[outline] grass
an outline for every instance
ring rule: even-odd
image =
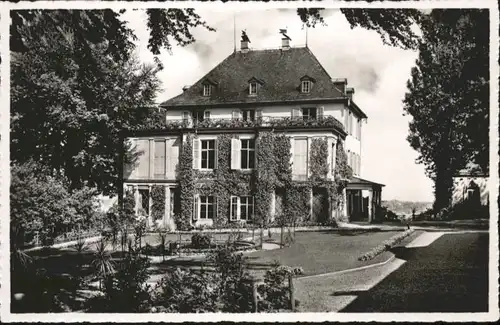
[[[395,235],[397,232],[388,231],[380,232],[346,232],[342,233],[324,231],[320,232],[297,232],[295,238],[295,242],[291,245],[282,249],[265,251],[259,251],[248,254],[251,269],[268,266],[276,260],[281,264],[296,267],[302,267],[304,270],[304,275],[313,275],[343,270],[357,267],[379,262],[381,258],[376,258],[370,261],[358,261],[357,259],[360,255],[376,246]]]

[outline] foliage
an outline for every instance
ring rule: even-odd
[[[151,304],[150,286],[146,283],[149,277],[148,270],[150,263],[147,258],[143,258],[132,251],[125,256],[123,261],[119,265],[115,273],[106,278],[104,290],[104,295],[88,301],[90,305],[89,312],[128,313],[149,312]]]
[[[254,190],[255,210],[255,223],[259,225],[264,225],[269,221],[268,219],[271,203],[271,198],[276,186],[276,174],[275,170],[276,166],[276,160],[274,154],[274,137],[272,133],[268,132],[263,132],[258,135],[255,146],[259,149],[256,152],[256,165],[257,171],[256,182]]]
[[[12,61],[11,84],[11,159],[19,164],[32,159],[52,170],[61,171],[69,178],[71,188],[81,188],[85,182],[106,194],[114,194],[118,187],[121,164],[117,164],[121,153],[125,148],[124,162],[135,163],[137,153],[133,147],[123,145],[120,135],[122,130],[149,128],[157,124],[162,113],[155,108],[155,97],[160,85],[157,75],[159,67],[139,63],[133,54],[135,36],[121,19],[120,14],[109,9],[101,10],[26,10],[12,11],[11,40]],[[146,11],[150,33],[149,48],[155,54],[159,54],[161,48],[171,49],[170,37],[182,46],[195,41],[189,29],[200,26],[210,29],[192,9],[151,9]]]
[[[452,178],[457,171],[465,167],[467,162],[472,161],[480,165],[483,171],[487,170],[489,158],[489,65],[488,10],[452,10],[434,10],[422,23],[423,40],[419,47],[419,57],[407,85],[408,91],[404,100],[404,109],[412,118],[408,140],[411,146],[420,153],[417,162],[425,165],[427,173],[435,183],[435,200],[434,209],[438,210],[450,204],[453,183]]]
[[[24,233],[33,233],[38,232],[43,244],[49,244],[60,234],[65,233],[69,229],[80,227],[84,229],[95,223],[96,217],[97,203],[95,199],[95,190],[85,186],[78,190],[68,191],[68,181],[63,177],[48,176],[46,170],[32,161],[21,164],[12,164],[11,169],[10,200],[11,222],[11,246],[20,247],[24,242]]]
[[[195,233],[191,238],[191,243],[194,249],[195,248],[197,249],[202,248],[209,248],[211,244],[211,236],[207,234],[197,233]]]
[[[358,257],[358,260],[363,261],[365,261],[370,260],[374,258],[385,251],[390,249],[401,242],[404,239],[411,235],[415,230],[413,229],[408,229],[401,233],[395,235],[381,244],[375,247],[371,250]]]
[[[259,303],[259,312],[270,312],[288,310],[290,309],[290,299],[288,283],[289,277],[303,274],[302,268],[294,268],[287,266],[277,266],[267,271],[264,277],[264,284],[258,287],[258,290],[262,300]]]
[[[180,215],[175,217],[176,226],[178,230],[187,230],[191,222],[193,210],[194,186],[194,171],[192,167],[193,161],[192,141],[192,137],[188,136],[182,146],[179,161],[179,177],[180,199]]]
[[[215,274],[203,272],[199,273],[192,270],[182,270],[178,268],[175,271],[167,273],[159,282],[155,289],[156,293],[154,297],[155,306],[161,311],[165,312],[182,313],[191,313],[214,312],[218,310],[217,302],[218,298],[218,291],[217,284],[219,281],[219,276]]]
[[[315,181],[321,181],[326,179],[330,166],[328,162],[328,144],[326,140],[321,138],[312,138],[311,142],[310,157],[309,165],[310,173],[310,180]]]
[[[399,47],[405,49],[414,49],[418,46],[419,37],[412,28],[414,24],[419,24],[423,16],[422,12],[417,9],[391,9],[341,8],[340,10],[347,20],[352,28],[359,26],[368,30],[375,30],[381,37],[382,41],[386,44]],[[321,12],[324,8],[298,8],[297,12],[301,20],[305,25],[313,27],[318,23],[325,24],[325,22]]]
[[[152,205],[152,209],[151,213],[152,213],[153,220],[162,220],[165,214],[165,186],[157,185],[153,185],[151,191]]]
[[[103,239],[99,240],[96,244],[95,250],[91,264],[91,265],[97,278],[98,278],[100,283],[100,287],[102,287],[102,282],[109,276],[115,272],[115,265],[112,260],[109,251],[106,250],[107,242]]]
[[[432,202],[423,202],[405,201],[393,200],[389,200],[387,201],[382,201],[382,206],[387,207],[388,209],[393,211],[397,213],[407,214],[411,212],[413,210],[411,209],[416,209],[416,214],[420,211],[424,211],[428,208],[432,206]]]

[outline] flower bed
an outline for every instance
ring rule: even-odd
[[[414,229],[410,229],[408,230],[407,230],[402,233],[396,235],[385,241],[371,250],[365,253],[358,258],[358,260],[362,261],[366,261],[370,260],[374,258],[385,251],[388,250],[396,245],[409,236],[414,232]]]
[[[191,255],[204,255],[216,251],[219,247],[223,246],[227,242],[221,242],[217,243],[212,243],[210,247],[204,248],[196,248],[190,243],[182,245],[180,248],[170,249],[166,247],[162,253],[161,245],[154,245],[156,246],[147,245],[141,249],[141,254],[148,257],[174,256],[180,254],[185,256],[186,254]],[[257,250],[260,246],[253,242],[249,241],[240,240],[233,243],[237,248],[237,251],[241,252],[245,252],[253,250]],[[177,244],[174,241],[173,245]]]

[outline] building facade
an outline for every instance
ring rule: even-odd
[[[380,205],[382,184],[373,183],[361,178],[362,163],[361,154],[362,126],[367,116],[353,101],[354,88],[347,88],[347,79],[332,79],[310,50],[306,47],[290,47],[287,40],[283,40],[282,48],[270,50],[250,50],[247,42],[242,41],[240,50],[234,52],[193,85],[184,87],[183,93],[161,104],[160,108],[164,110],[165,127],[159,130],[150,130],[129,135],[126,140],[136,152],[134,162],[125,166],[123,178],[125,190],[134,195],[137,211],[148,216],[150,224],[160,223],[179,227],[179,218],[192,225],[224,225],[234,222],[254,222],[256,216],[266,214],[270,221],[296,210],[302,211],[302,218],[312,222],[343,216],[356,220],[372,221],[376,205]],[[349,180],[344,179],[341,156],[350,167]],[[303,206],[292,199],[298,190],[304,198]],[[155,198],[162,197],[161,203],[155,203]],[[159,213],[153,213],[155,206]]]

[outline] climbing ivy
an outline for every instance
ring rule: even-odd
[[[151,189],[152,207],[152,214],[153,220],[157,220],[163,218],[165,214],[165,187],[163,186],[157,185],[153,185]]]
[[[288,222],[297,224],[310,219],[310,193],[313,188],[325,188],[329,200],[336,206],[341,205],[343,197],[342,192],[346,185],[351,173],[341,141],[337,147],[336,164],[334,171],[334,181],[326,178],[330,167],[328,160],[328,144],[326,138],[316,138],[311,141],[310,167],[310,178],[305,181],[292,181],[291,148],[290,138],[284,134],[267,131],[256,133],[256,169],[252,171],[231,170],[231,139],[238,136],[234,134],[221,134],[217,136],[217,167],[214,171],[206,172],[192,169],[192,134],[188,135],[182,147],[179,164],[180,191],[181,209],[176,221],[178,229],[186,229],[190,226],[192,218],[193,200],[195,194],[203,196],[208,195],[216,197],[217,210],[212,224],[216,227],[223,227],[229,224],[230,196],[239,196],[254,195],[254,224],[265,226],[269,224],[272,196],[277,187],[284,189],[284,203],[283,210]]]
[[[178,230],[188,230],[192,216],[195,183],[194,178],[194,171],[192,167],[193,161],[192,142],[193,136],[188,135],[182,144],[181,151],[179,158],[179,166],[178,170],[179,178],[180,200],[180,215],[175,216],[176,225]]]

